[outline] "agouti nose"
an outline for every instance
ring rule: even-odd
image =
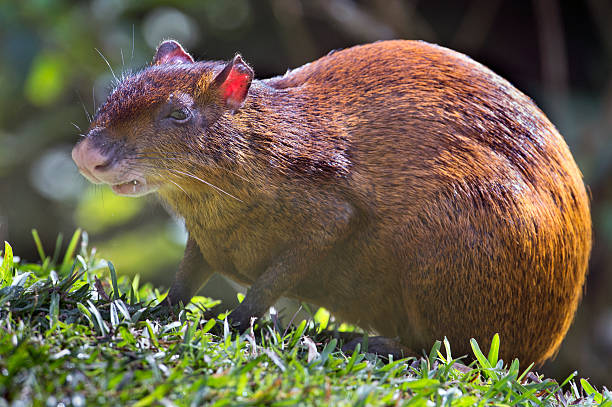
[[[95,183],[99,183],[101,182],[98,178],[98,174],[105,171],[110,167],[111,159],[106,154],[101,153],[99,149],[91,145],[87,137],[75,146],[72,151],[72,158],[82,174],[91,181]]]

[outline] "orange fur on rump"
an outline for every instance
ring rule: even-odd
[[[109,158],[107,172],[119,165],[124,174],[138,173],[152,185],[169,208],[184,218],[190,239],[168,302],[186,302],[214,271],[250,286],[245,301],[229,316],[243,330],[252,316],[259,317],[282,295],[327,307],[337,317],[398,341],[403,348],[419,352],[446,335],[457,355],[469,353],[469,339],[473,337],[486,348],[497,331],[502,336],[501,358],[540,363],[553,355],[568,330],[581,295],[591,244],[591,227],[588,200],[582,177],[563,138],[533,102],[502,78],[463,55],[441,47],[414,41],[385,41],[337,51],[279,77],[251,82],[252,70],[237,56],[231,63],[195,62],[174,42],[165,42],[152,66],[122,81],[98,112],[89,135],[77,148],[76,161],[83,168],[91,151]],[[166,122],[165,109],[187,108],[188,121]]]

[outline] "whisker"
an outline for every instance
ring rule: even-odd
[[[156,157],[144,155],[143,156],[140,152],[130,158],[142,160],[176,160],[187,161],[194,164],[200,164],[198,161],[194,160],[189,157],[182,156],[179,154],[183,154],[187,155],[187,153],[176,153],[179,157],[174,157],[162,156]],[[256,184],[252,181],[236,172],[224,167],[218,165],[214,165],[214,168],[223,170],[239,178],[244,181],[254,185]]]
[[[110,70],[117,84],[120,82],[114,72],[107,58],[96,48],[95,49],[102,58],[106,63]]]
[[[192,197],[177,183],[168,178],[165,178],[165,179],[173,184],[183,192],[192,203],[194,203]]]
[[[70,122],[81,134],[82,132],[82,131],[80,127],[75,123],[74,122]]]
[[[131,176],[142,176],[140,169],[145,168],[152,170],[152,175],[163,179],[172,183],[182,190],[185,194],[189,196],[185,190],[177,183],[167,177],[163,176],[162,171],[171,176],[178,174],[184,175],[194,179],[214,189],[219,192],[228,196],[240,202],[245,202],[221,188],[190,173],[172,168],[162,168],[151,164],[147,165],[146,162],[144,165],[140,164],[137,166],[130,166],[124,170],[122,175],[128,178]]]
[[[145,168],[153,170],[151,173],[152,176],[158,177],[165,181],[167,181],[173,184],[184,193],[187,197],[192,203],[194,202],[192,197],[189,193],[176,182],[169,178],[173,176],[178,177],[177,175],[170,172],[166,171],[168,176],[164,176],[159,170],[159,168],[152,165],[148,166],[144,166]],[[134,175],[141,175],[140,171],[134,172],[143,166],[139,166],[137,167],[129,167],[124,173],[127,177]]]
[[[203,183],[228,196],[235,199],[240,202],[244,202],[242,200],[229,193],[222,189],[192,174],[184,172],[179,170],[173,169],[169,169],[169,171],[178,173],[190,177],[199,181]]]
[[[132,28],[132,47],[131,58],[131,62],[133,62],[134,57],[135,39],[135,26],[133,23]]]
[[[76,93],[79,100],[83,108],[85,114],[89,124],[90,122],[91,124],[92,118],[87,109],[78,91]]]

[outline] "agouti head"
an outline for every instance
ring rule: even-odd
[[[231,142],[223,138],[228,133],[215,130],[216,121],[223,115],[231,114],[241,107],[246,97],[253,78],[253,70],[237,54],[229,63],[215,62],[196,62],[177,42],[169,40],[162,43],[158,48],[151,66],[120,81],[97,112],[86,136],[73,149],[72,156],[82,174],[93,183],[110,185],[116,194],[138,196],[152,192],[167,184],[176,184],[173,178],[198,177],[188,170],[197,163],[198,170],[219,166],[221,160],[231,156]]]

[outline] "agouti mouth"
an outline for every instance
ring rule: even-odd
[[[128,182],[117,184],[111,185],[112,190],[118,195],[129,196],[141,196],[153,192],[157,189],[154,185],[147,183],[145,179],[135,179]]]

